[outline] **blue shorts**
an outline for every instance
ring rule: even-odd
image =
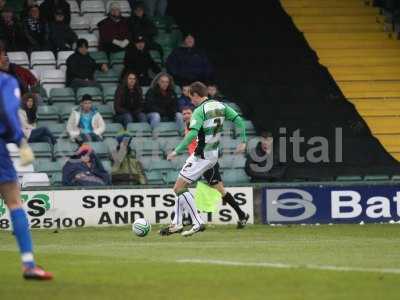
[[[14,167],[4,140],[0,138],[0,184],[4,183],[13,182],[17,182],[18,180],[17,174],[15,169]]]

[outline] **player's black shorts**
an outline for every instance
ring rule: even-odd
[[[203,176],[209,185],[215,185],[222,181],[222,179],[219,170],[219,163],[217,162],[212,168],[206,171],[203,175]]]

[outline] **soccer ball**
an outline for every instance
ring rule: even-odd
[[[147,235],[151,230],[151,225],[147,220],[143,218],[140,218],[136,220],[135,221],[132,225],[132,229],[135,234],[140,237],[143,237]]]

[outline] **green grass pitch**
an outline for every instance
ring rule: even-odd
[[[280,299],[355,299],[360,300],[371,299],[400,299],[400,227],[396,225],[354,225],[274,227],[255,225],[239,231],[231,226],[209,226],[206,232],[187,238],[179,236],[160,237],[156,226],[146,238],[135,237],[129,227],[117,228],[93,228],[66,230],[55,233],[51,231],[33,231],[38,262],[56,274],[54,282],[26,282],[21,279],[19,258],[13,236],[8,232],[0,232],[0,300],[44,299],[164,299]]]

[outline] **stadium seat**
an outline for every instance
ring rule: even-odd
[[[226,169],[243,169],[245,165],[246,160],[244,156],[242,155],[223,155],[223,156],[220,160],[220,164],[221,168]]]
[[[182,138],[180,137],[163,137],[165,138],[159,137],[158,140],[159,141],[162,148],[165,156],[169,154],[170,152],[174,150],[177,145],[182,141]]]
[[[106,84],[108,85],[103,85],[103,97],[105,102],[114,102],[115,94],[117,87],[117,85],[115,84]]]
[[[61,186],[62,184],[62,173],[60,172],[56,173],[55,173],[51,176],[50,180],[52,185],[55,186]]]
[[[119,52],[111,53],[110,56],[110,64],[111,66],[118,65],[123,65],[125,54],[124,50]]]
[[[8,56],[10,62],[14,63],[23,67],[27,67],[28,68],[30,67],[30,63],[29,58],[26,52],[7,52],[7,56]]]
[[[180,171],[175,170],[171,170],[166,173],[166,174],[163,178],[164,182],[167,184],[171,184],[175,183],[176,179],[178,178],[179,172]]]
[[[50,144],[46,143],[30,143],[31,148],[34,153],[36,158],[52,158],[53,155],[52,150]]]
[[[93,16],[94,14],[99,15],[105,15],[105,9],[104,2],[101,0],[92,0],[88,1],[83,1],[81,4],[81,14],[85,15],[89,15],[88,14]]]
[[[98,23],[105,19],[107,17],[104,15],[92,15],[90,19],[90,32],[97,35],[98,33]]]
[[[67,0],[68,4],[69,2],[70,7],[71,15],[79,15],[80,13],[80,9],[78,4],[76,0]]]
[[[59,112],[58,111],[56,107],[45,105],[39,105],[37,110],[38,120],[39,121],[55,121],[59,122],[60,120]]]
[[[148,91],[150,87],[148,86],[142,86],[142,91],[144,96]]]
[[[112,164],[110,160],[108,159],[104,159],[102,160],[101,161],[101,162],[104,168],[107,172],[108,173],[111,175],[112,168]]]
[[[225,169],[223,172],[222,177],[224,182],[229,184],[242,183],[246,183],[250,181],[249,177],[247,175],[244,170],[238,169]]]
[[[31,63],[31,67],[35,70],[40,74],[43,70],[51,70],[56,68],[56,60],[54,55],[53,52],[49,51],[35,51],[31,53],[31,60],[30,58]]]
[[[147,179],[149,185],[150,184],[162,184],[164,183],[163,178],[163,176],[161,172],[157,170],[155,171],[145,171],[145,175]]]
[[[57,54],[57,68],[60,69],[66,69],[66,61],[70,55],[71,55],[75,52],[73,51],[59,51]]]
[[[390,179],[391,178],[387,175],[382,174],[380,175],[365,175],[364,178],[365,181],[386,181]]]
[[[351,176],[346,175],[342,176],[337,176],[336,181],[361,181],[362,179],[362,177],[360,176]]]
[[[106,12],[109,12],[110,10],[110,6],[112,2],[115,2],[119,4],[121,10],[121,14],[125,17],[129,17],[131,13],[131,9],[128,1],[124,0],[114,1],[109,0],[111,1],[107,1],[106,10]]]
[[[172,163],[175,168],[175,170],[180,170],[182,168],[186,161],[188,157],[188,154],[180,154],[182,155],[178,155],[173,161],[172,159]]]
[[[49,104],[60,103],[75,103],[76,101],[74,90],[68,87],[66,88],[53,88],[50,92]]]
[[[95,34],[91,33],[78,33],[78,38],[82,39],[86,39],[88,42],[89,47],[89,51],[97,51],[98,43],[98,38]],[[92,1],[88,1],[86,2],[90,2]],[[86,3],[85,1],[84,3]]]
[[[50,186],[50,181],[48,175],[45,173],[38,173],[34,172],[36,173],[25,173],[20,180],[21,186],[22,188],[33,187],[37,187]]]
[[[89,31],[90,27],[90,19],[84,16],[80,16],[73,14],[75,15],[71,15],[71,28],[74,30],[76,34],[82,33],[86,33]]]
[[[127,127],[128,132],[135,137],[151,137],[152,135],[152,130],[150,126],[147,122],[141,122],[137,123],[129,123]]]
[[[120,73],[113,68],[110,68],[107,72],[103,72],[98,70],[95,71],[95,78],[98,83],[103,84],[117,84],[119,81]]]
[[[77,102],[79,102],[83,95],[87,94],[91,95],[93,101],[103,101],[103,94],[101,90],[99,88],[95,87],[82,87],[77,90],[76,98]]]
[[[61,120],[64,121],[68,120],[69,117],[73,109],[77,108],[77,105],[73,103],[58,103],[53,106],[56,106],[58,109],[60,117]]]
[[[109,158],[110,156],[110,152],[108,147],[107,144],[101,141],[99,142],[89,142],[86,144],[90,144],[96,154],[99,158]]]
[[[65,87],[65,83],[66,77],[65,71],[61,70],[54,69],[52,70],[43,70],[41,73],[41,83],[43,87],[46,91],[49,94],[52,88],[63,88]]]
[[[97,64],[107,64],[108,66],[109,62],[106,53],[102,51],[93,51],[89,52],[89,55],[95,60]]]
[[[151,18],[157,28],[161,30],[168,31],[172,31],[170,30],[177,27],[175,20],[170,16],[155,16]]]
[[[153,60],[157,63],[161,65],[162,63],[163,65],[163,62],[161,56],[159,52],[154,50],[150,50],[150,54]]]
[[[108,122],[113,120],[114,116],[114,111],[112,106],[110,105],[100,105],[96,104],[95,107],[102,116],[105,121]]]
[[[160,122],[159,126],[153,130],[159,137],[173,137],[178,136],[178,132],[176,123],[174,122]]]
[[[133,138],[131,142],[131,147],[136,151],[136,155],[137,157],[146,156],[153,156],[158,157],[162,155],[161,147],[160,143],[156,140],[145,138]]]
[[[220,147],[223,153],[226,154],[230,154],[234,153],[237,147],[241,142],[239,139],[232,139],[229,137],[222,137],[220,143]]]
[[[62,171],[62,165],[57,161],[53,161],[49,159],[45,159],[41,158],[43,159],[36,159],[33,164],[34,166],[34,170],[37,172],[41,172],[48,173],[50,176],[54,174],[55,173]]]
[[[75,143],[74,143],[69,140],[59,140],[54,149],[54,156],[58,158],[56,159],[63,158],[67,158],[74,154],[78,148],[79,146]]]
[[[68,134],[66,130],[66,124],[53,124],[53,125],[48,127],[51,133],[57,138],[67,138],[68,136]]]
[[[123,126],[119,123],[107,123],[105,132],[104,132],[103,136],[106,137],[113,137],[117,136],[117,134],[123,130]]]
[[[168,171],[171,170],[175,170],[175,168],[173,164],[169,161],[162,159],[159,157],[144,157],[140,159],[145,169],[145,170],[150,171],[158,170],[164,174]]]

